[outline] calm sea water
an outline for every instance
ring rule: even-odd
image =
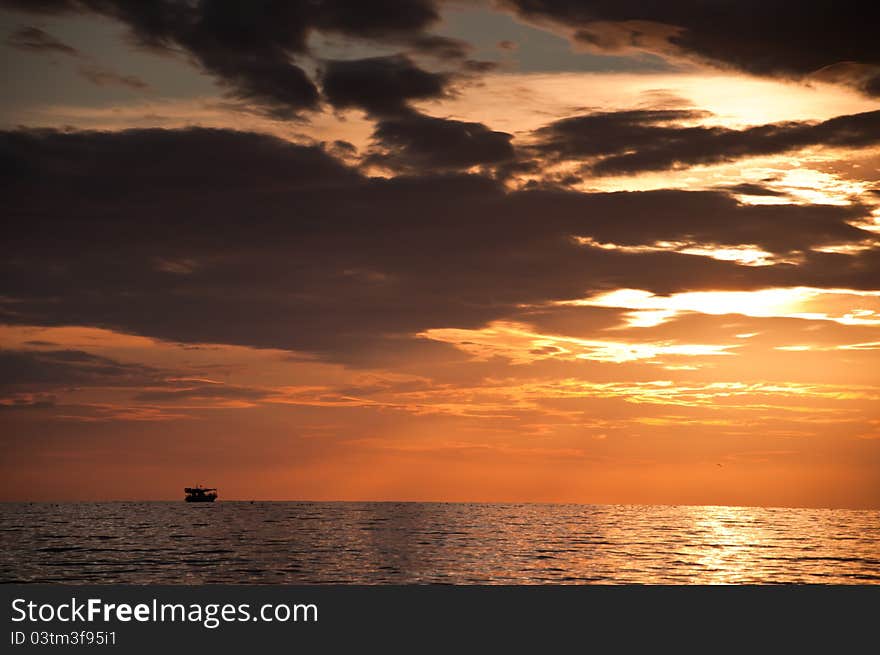
[[[880,583],[880,511],[864,511],[717,507],[617,506],[515,504],[226,502],[209,504],[115,502],[54,504],[8,503],[0,505],[0,581],[91,583],[368,583],[540,584],[545,583]]]

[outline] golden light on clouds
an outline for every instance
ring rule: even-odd
[[[526,363],[547,358],[566,360],[588,360],[617,363],[645,360],[658,362],[667,357],[690,357],[728,355],[736,345],[682,344],[668,342],[656,343],[644,343],[610,340],[593,340],[538,333],[525,324],[499,321],[477,330],[450,328],[437,328],[418,333],[420,337],[452,344],[482,361],[496,356],[508,358],[514,363]]]
[[[783,171],[778,178],[768,183],[768,188],[785,193],[795,202],[835,205],[847,205],[871,188],[871,183],[863,180],[848,179],[826,172],[810,168],[810,157],[805,157],[797,162],[797,167]],[[840,157],[843,153],[831,151],[821,156],[813,156],[815,162],[833,160]]]
[[[607,250],[614,250],[626,253],[665,252],[675,252],[692,255],[703,256],[723,261],[732,261],[745,266],[767,266],[779,263],[787,263],[788,259],[776,257],[773,253],[761,249],[754,245],[725,245],[703,244],[681,241],[672,242],[668,241],[657,241],[649,245],[622,245],[606,242],[598,242],[591,237],[573,237],[578,244],[589,247]]]
[[[830,321],[845,325],[880,326],[880,291],[863,291],[847,289],[825,289],[805,287],[759,289],[754,291],[705,291],[685,292],[661,296],[639,289],[620,289],[583,299],[557,302],[559,306],[588,306],[629,309],[627,325],[631,327],[649,327],[659,325],[685,312],[694,312],[712,315],[736,314],[758,318],[796,318],[815,321]]]
[[[852,90],[819,83],[808,86],[777,80],[756,78],[734,73],[653,73],[648,75],[628,73],[525,73],[511,72],[488,74],[455,96],[436,101],[415,103],[419,107],[460,120],[479,121],[511,133],[524,133],[544,126],[548,116],[559,117],[587,111],[609,111],[642,107],[656,107],[656,97],[666,98],[665,107],[695,107],[710,113],[701,122],[705,124],[722,124],[731,128],[793,120],[824,120],[843,114],[849,114],[876,109],[877,103]]]

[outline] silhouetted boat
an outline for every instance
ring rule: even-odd
[[[186,502],[214,502],[218,496],[216,488],[206,488],[199,486],[192,488],[187,487],[184,490],[186,494],[185,499]]]

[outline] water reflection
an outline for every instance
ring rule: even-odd
[[[698,507],[427,503],[249,503],[223,502],[210,505],[147,503],[3,504],[0,532],[0,581],[186,583],[233,582],[264,583],[485,583],[524,584],[559,583],[774,583],[779,582],[880,583],[880,511]]]

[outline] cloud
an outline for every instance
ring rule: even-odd
[[[364,163],[401,171],[417,172],[458,170],[480,165],[495,165],[513,160],[512,135],[492,130],[484,124],[429,116],[410,108],[410,101],[442,98],[446,95],[452,78],[449,74],[428,72],[418,67],[406,56],[395,55],[367,59],[325,62],[321,78],[324,95],[333,106],[340,109],[354,107],[361,108],[377,120],[372,136],[373,147]]]
[[[7,37],[7,44],[17,49],[28,52],[47,53],[58,53],[73,57],[82,57],[81,53],[75,48],[39,28],[31,26],[22,26]]]
[[[565,33],[578,45],[600,52],[615,53],[646,51],[674,60],[695,60],[756,75],[803,80],[832,66],[849,64],[849,71],[839,73],[836,81],[848,83],[867,94],[876,95],[880,90],[880,52],[875,27],[880,19],[880,10],[874,4],[854,3],[842,4],[827,0],[798,4],[797,8],[782,0],[751,0],[708,4],[699,0],[675,0],[659,3],[648,3],[637,0],[594,0],[583,2],[572,0],[502,0],[502,4],[529,22]]]
[[[462,40],[438,35],[428,34],[423,35],[418,35],[412,38],[409,43],[414,50],[420,54],[427,55],[443,60],[465,59],[472,49],[471,45]]]
[[[138,91],[148,89],[149,85],[137,76],[131,75],[122,75],[111,70],[100,67],[90,66],[79,68],[79,74],[92,83],[98,86],[124,86]]]
[[[78,13],[103,15],[118,21],[128,28],[133,39],[140,46],[166,52],[182,50],[238,99],[254,103],[276,118],[289,119],[297,117],[301,112],[319,108],[319,92],[315,83],[302,67],[302,61],[310,58],[309,37],[314,32],[343,35],[350,38],[403,44],[417,51],[437,57],[463,57],[468,45],[452,38],[428,34],[425,30],[438,20],[439,16],[432,0],[391,0],[379,3],[365,3],[352,0],[323,0],[319,2],[276,2],[272,0],[259,0],[242,4],[213,0],[197,3],[175,0],[136,4],[123,0],[64,0],[32,3],[4,0],[2,5],[21,11],[42,14]],[[39,44],[46,47],[45,38]]]
[[[867,214],[867,208],[858,206],[802,205],[744,206],[725,193],[663,190],[641,192],[585,193],[549,190],[538,190],[515,195],[519,211],[534,211],[569,223],[568,229],[576,236],[592,237],[597,242],[628,246],[653,245],[659,242],[676,242],[681,241],[719,245],[750,244],[778,254],[807,250],[820,244],[836,241],[859,241],[870,234],[849,224]],[[577,222],[577,215],[590,218]]]
[[[333,60],[324,62],[324,69],[321,76],[324,94],[329,102],[337,108],[357,107],[378,116],[403,112],[410,100],[419,99],[439,98],[445,95],[450,76],[444,74],[427,72],[418,67],[405,55],[388,56],[354,60]]]
[[[7,40],[8,45],[27,52],[48,53],[60,53],[74,58],[85,59],[90,59],[80,51],[38,28],[30,26],[24,26],[11,34]],[[138,90],[148,89],[149,85],[137,76],[120,74],[106,67],[91,64],[79,66],[78,74],[96,86],[123,86]]]
[[[0,350],[0,387],[13,387],[38,386],[43,389],[82,385],[93,386],[111,385],[116,386],[136,386],[153,383],[161,379],[162,372],[154,368],[138,364],[120,362],[110,358],[99,356],[78,350]]]
[[[397,169],[420,171],[465,169],[479,165],[497,165],[514,159],[514,149],[511,143],[513,135],[492,130],[483,124],[431,117],[415,112],[404,112],[399,115],[381,120],[377,123],[373,136],[374,142],[382,148],[370,156],[366,161]]]
[[[5,410],[34,410],[51,409],[55,407],[57,403],[57,399],[53,394],[43,393],[18,392],[3,396],[0,396],[0,411]]]
[[[52,183],[58,191],[74,192],[79,185],[96,186],[95,176],[103,176],[104,193],[121,198],[149,187],[172,191],[242,188],[287,187],[330,184],[355,178],[357,174],[316,146],[297,145],[263,134],[204,128],[192,128],[176,131],[156,129],[130,130],[120,133],[86,131],[65,133],[51,130],[22,130],[0,134],[0,173],[4,184],[15,183],[24,185]]]
[[[727,191],[600,193],[555,190],[507,191],[501,182],[484,175],[415,172],[394,178],[371,178],[339,162],[320,147],[293,144],[264,135],[196,128],[179,130],[134,130],[111,133],[22,130],[0,134],[0,177],[7,217],[0,269],[0,320],[11,324],[96,326],[180,342],[233,344],[296,350],[330,360],[365,365],[419,358],[453,361],[464,356],[448,344],[413,337],[432,328],[478,329],[496,320],[520,321],[529,306],[579,298],[618,288],[637,288],[661,295],[685,291],[798,286],[876,289],[880,262],[875,249],[848,254],[813,252],[810,248],[828,243],[861,242],[869,233],[849,225],[867,211],[861,206],[742,206]],[[689,239],[704,244],[753,244],[773,254],[801,250],[800,263],[756,267],[671,251],[630,252],[584,246],[575,237],[632,246]],[[423,165],[453,166],[463,162],[428,159]]]
[[[179,388],[145,390],[134,397],[134,401],[161,402],[218,400],[225,401],[240,401],[248,403],[265,399],[270,395],[269,391],[235,385],[215,384],[198,384]]]
[[[661,324],[684,312],[696,312],[716,315],[737,314],[753,317],[786,317],[817,321],[833,321],[845,325],[880,326],[880,303],[875,299],[880,295],[880,291],[864,291],[821,289],[795,287],[791,288],[770,288],[752,291],[727,291],[689,292],[660,296],[636,289],[620,289],[587,299],[572,301],[575,305],[624,308],[632,310],[627,319],[630,325],[648,327]]]
[[[756,196],[782,196],[786,194],[766,187],[759,184],[745,182],[725,187],[725,188],[733,193],[738,194]]]
[[[556,160],[590,160],[586,167],[592,175],[620,175],[726,162],[748,157],[774,155],[813,146],[856,148],[880,145],[880,110],[836,117],[819,123],[791,122],[761,125],[742,129],[734,129],[718,126],[684,126],[682,122],[705,118],[705,112],[689,110],[631,110],[588,114],[558,120],[536,131],[537,144],[534,149],[543,156]]]
[[[450,343],[479,360],[486,360],[493,357],[503,357],[520,364],[547,358],[572,361],[583,360],[618,363],[642,360],[648,360],[654,364],[666,364],[668,357],[704,357],[730,355],[737,345],[700,344],[673,342],[660,342],[644,343],[607,339],[586,339],[535,332],[529,325],[499,321],[495,322],[480,330],[442,329],[432,329],[418,335],[425,338]]]

